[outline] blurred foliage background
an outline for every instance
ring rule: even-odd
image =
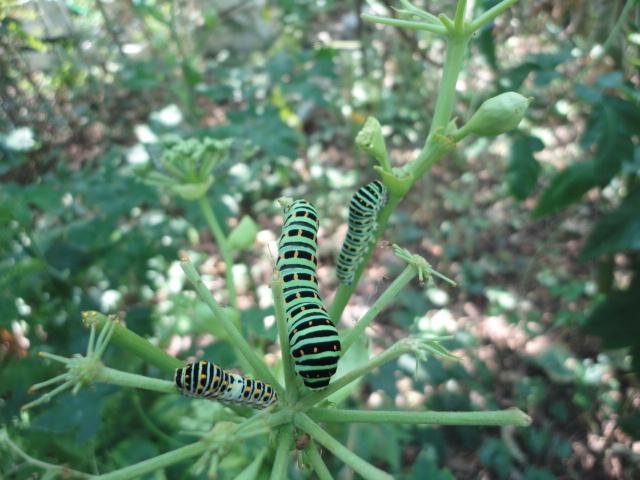
[[[140,170],[153,169],[166,146],[182,138],[235,138],[251,145],[251,155],[232,156],[216,168],[208,199],[228,231],[249,214],[260,227],[254,247],[237,255],[235,270],[243,333],[277,365],[269,280],[281,219],[275,199],[284,195],[313,200],[321,214],[319,279],[325,297],[330,299],[337,285],[333,265],[346,230],[346,205],[355,188],[375,177],[370,160],[354,148],[353,138],[369,114],[383,123],[394,166],[402,166],[425,141],[443,61],[443,44],[428,34],[362,24],[361,11],[393,13],[391,2],[280,0],[8,0],[0,8],[0,421],[17,444],[37,458],[92,472],[107,472],[189,442],[186,432],[208,424],[216,404],[100,386],[62,397],[32,412],[19,412],[30,385],[58,373],[58,368],[35,357],[39,350],[66,355],[84,350],[87,334],[80,321],[80,311],[124,312],[127,326],[181,358],[204,357],[233,369],[236,356],[209,320],[208,310],[191,294],[176,260],[180,250],[197,258],[215,296],[223,301],[225,264],[196,206],[140,181]],[[534,418],[531,429],[334,426],[334,434],[359,454],[401,478],[630,479],[640,476],[640,397],[637,373],[640,369],[640,174],[639,10],[633,1],[521,1],[472,41],[458,88],[457,117],[467,119],[484,99],[508,89],[535,98],[518,132],[494,140],[468,139],[407,197],[393,217],[386,239],[421,254],[461,285],[458,289],[412,285],[371,329],[374,350],[414,330],[454,335],[451,346],[464,359],[456,365],[406,356],[365,379],[346,401],[351,407],[459,410],[519,407]],[[380,245],[343,317],[345,326],[357,320],[402,267],[387,245]],[[218,466],[216,478],[232,478],[257,452],[250,442],[229,453]],[[0,449],[1,478],[33,478],[37,471],[7,449]],[[154,369],[112,347],[106,361],[115,368],[154,375]],[[156,474],[154,478],[207,478],[186,462]],[[433,13],[454,12],[454,0],[415,2]],[[495,0],[477,0],[470,6],[479,12],[493,6]]]

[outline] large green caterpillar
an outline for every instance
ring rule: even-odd
[[[174,379],[175,384],[182,394],[195,397],[216,400],[228,404],[242,404],[262,409],[276,403],[278,398],[277,393],[272,386],[261,381],[251,379],[226,371],[216,364],[205,361],[187,364],[185,367],[176,369]]]
[[[350,285],[353,281],[355,271],[360,263],[368,245],[371,241],[377,227],[376,221],[378,213],[387,203],[387,189],[380,181],[376,180],[358,189],[351,199],[348,216],[348,231],[337,261],[336,273],[339,280],[342,284]]]
[[[317,243],[318,215],[313,205],[304,200],[297,200],[284,209],[285,217],[282,233],[278,242],[278,253],[277,268],[284,280],[284,292],[290,350],[294,363],[295,370],[302,378],[305,385],[311,389],[325,388],[336,371],[341,348],[338,333],[325,308],[319,294],[316,272],[317,262]]]

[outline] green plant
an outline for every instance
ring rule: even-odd
[[[337,423],[352,422],[458,425],[528,425],[530,420],[524,413],[514,409],[492,412],[415,412],[346,410],[327,407],[326,402],[331,395],[348,386],[370,371],[403,354],[411,352],[423,357],[428,353],[453,359],[437,338],[420,336],[403,339],[365,364],[340,376],[324,390],[317,392],[300,391],[288,354],[282,280],[276,276],[272,284],[285,381],[283,386],[235,326],[232,313],[222,308],[207,289],[191,263],[183,258],[182,268],[201,299],[210,308],[215,323],[223,329],[249,370],[258,378],[273,385],[282,399],[274,410],[250,416],[245,410],[221,413],[218,424],[197,442],[105,475],[92,475],[70,472],[80,476],[99,478],[129,478],[199,455],[217,458],[232,445],[275,430],[277,440],[271,478],[285,478],[295,429],[306,432],[311,439],[303,449],[306,460],[321,478],[332,478],[316,448],[319,443],[365,478],[390,478],[387,474],[351,452],[317,422]],[[466,1],[459,1],[454,20],[444,15],[436,17],[404,1],[404,13],[421,20],[398,20],[364,15],[365,19],[391,25],[424,30],[445,37],[448,43],[447,58],[430,134],[417,158],[403,169],[394,169],[381,150],[384,140],[373,122],[372,141],[361,135],[360,140],[372,146],[374,155],[382,165],[378,170],[390,194],[389,202],[379,215],[375,240],[380,238],[392,213],[414,183],[445,155],[455,149],[456,143],[468,134],[494,135],[515,127],[524,113],[522,97],[512,92],[507,103],[501,103],[498,118],[509,117],[510,121],[497,130],[457,127],[450,119],[454,105],[456,80],[462,66],[467,45],[473,33],[516,2],[507,0],[472,21],[464,21]],[[54,390],[28,405],[34,406],[49,400],[53,395],[66,389],[78,390],[84,384],[95,381],[162,392],[175,392],[175,386],[170,382],[110,369],[102,364],[101,356],[109,340],[160,369],[169,376],[181,363],[111,319],[97,313],[84,315],[91,330],[87,354],[69,359],[49,354],[45,356],[65,364],[68,370],[62,375],[33,386],[38,389],[60,383]],[[164,159],[165,172],[154,179],[160,186],[168,187],[188,200],[197,200],[210,226],[227,264],[227,273],[232,270],[232,260],[224,246],[232,235],[225,236],[203,195],[210,186],[211,158],[202,153],[202,144],[184,144],[189,150]],[[374,304],[354,329],[344,333],[343,351],[347,352],[364,329],[397,295],[408,282],[417,276],[424,280],[436,274],[424,259],[398,248],[398,255],[407,261],[407,267]],[[354,290],[373,248],[370,244],[350,286],[340,286],[330,312],[336,322]],[[262,453],[245,471],[247,476],[260,469],[267,455]],[[233,278],[227,275],[229,303],[234,306]],[[59,473],[64,467],[33,462],[53,473]],[[3,439],[16,452],[24,457],[23,452],[5,435]],[[95,337],[98,326],[103,327],[96,343]]]
[[[581,69],[567,84],[568,92],[562,92],[562,98],[549,101],[555,109],[565,103],[565,109],[575,111],[571,123],[585,122],[579,141],[579,154],[560,170],[552,172],[551,178],[539,194],[533,213],[534,219],[541,219],[590,202],[599,212],[599,217],[591,226],[580,253],[580,261],[596,263],[594,279],[599,294],[584,320],[574,314],[573,321],[582,325],[586,332],[602,338],[604,348],[628,348],[632,358],[631,370],[640,374],[640,340],[637,318],[640,307],[640,263],[638,259],[640,248],[640,173],[638,136],[640,132],[640,100],[637,89],[631,79],[636,70],[630,52],[608,65],[603,60],[621,38],[625,25],[629,22],[629,30],[636,28],[629,20],[638,4],[635,0],[627,0],[617,16],[603,43],[596,48],[590,44],[582,47],[586,54],[577,58],[570,54],[571,45],[560,45],[557,52],[532,56],[520,64],[500,74],[500,78],[511,87],[519,88],[531,73],[535,73],[534,83],[538,87],[547,85],[559,78],[558,67]],[[518,133],[512,140],[507,177],[510,193],[521,202],[534,193],[537,181],[543,169],[533,154],[545,147],[541,139],[529,133]],[[588,192],[597,193],[596,202],[584,199]],[[624,282],[616,282],[616,270],[619,278],[624,278]],[[563,315],[557,314],[556,321],[561,323]],[[616,254],[625,261],[615,260]]]

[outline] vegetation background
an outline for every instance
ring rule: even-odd
[[[211,423],[212,404],[171,395],[137,392],[101,385],[55,398],[49,405],[21,413],[29,386],[59,373],[59,367],[36,357],[38,350],[68,355],[83,350],[87,337],[80,311],[124,312],[127,327],[181,358],[206,358],[236,368],[235,355],[185,281],[177,253],[190,252],[217,299],[225,300],[225,261],[196,204],[145,183],[141,172],[155,169],[166,147],[186,138],[236,138],[231,156],[217,166],[207,200],[227,233],[247,214],[259,227],[255,244],[236,254],[233,271],[244,334],[278,368],[269,282],[281,217],[275,200],[283,195],[308,198],[321,213],[319,279],[326,299],[336,290],[335,260],[346,230],[346,205],[356,188],[376,177],[371,159],[354,148],[354,137],[370,114],[382,123],[394,167],[412,159],[427,134],[443,63],[443,43],[429,34],[363,23],[362,11],[396,15],[391,2],[244,0],[39,0],[1,3],[0,16],[0,423],[14,443],[34,457],[85,471],[105,473],[189,442],[187,432]],[[519,1],[471,42],[454,111],[462,124],[483,100],[508,89],[534,98],[518,131],[494,139],[468,138],[403,200],[342,318],[343,325],[354,324],[403,267],[389,248],[392,241],[426,257],[437,269],[458,282],[460,287],[411,285],[369,330],[375,351],[412,331],[454,335],[450,346],[463,360],[457,363],[403,356],[358,384],[346,403],[363,408],[392,407],[420,410],[483,410],[517,406],[534,418],[531,428],[333,426],[330,432],[363,457],[400,478],[629,479],[640,476],[640,350],[640,148],[639,76],[640,12],[636,1]],[[38,478],[40,469],[0,444],[1,478]],[[232,478],[256,453],[250,441],[229,453],[216,468],[218,478]],[[112,346],[105,358],[109,366],[154,375],[154,368]],[[155,473],[153,478],[204,478],[208,475],[186,462]],[[454,0],[415,2],[435,14],[455,11]],[[328,456],[329,468],[345,479],[353,475]],[[498,2],[475,0],[468,7],[480,13]],[[291,470],[292,479],[306,474]]]

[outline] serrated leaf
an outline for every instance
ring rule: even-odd
[[[542,192],[537,205],[533,213],[533,217],[539,217],[556,212],[578,200],[588,191],[599,184],[598,178],[595,174],[595,170],[593,162],[588,161],[578,163],[567,167],[556,175],[549,186]]]
[[[543,149],[545,144],[538,137],[520,134],[515,136],[510,149],[507,171],[506,176],[510,194],[519,200],[523,200],[531,194],[537,182],[541,169],[539,162],[534,158],[534,153]]]
[[[591,233],[581,254],[581,259],[586,260],[592,259],[602,255],[629,249],[640,250],[640,189],[627,197],[618,208],[610,212],[595,224]]]

